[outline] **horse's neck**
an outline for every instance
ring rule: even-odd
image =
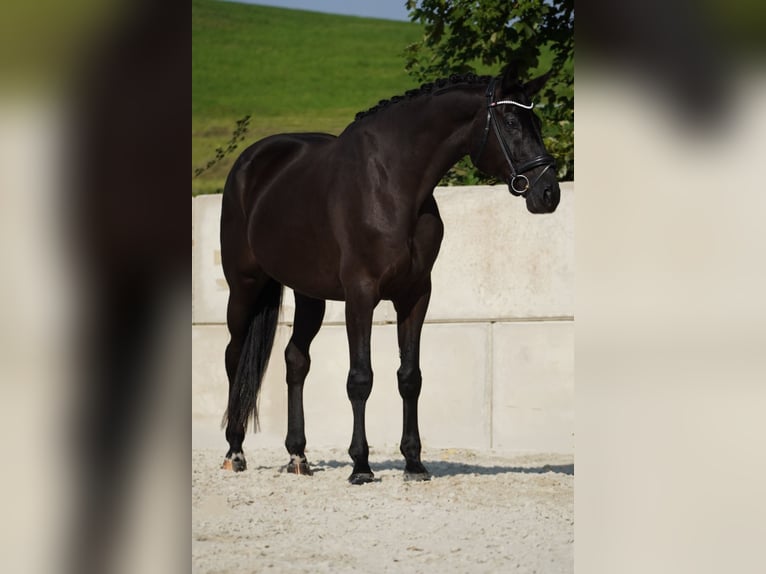
[[[418,167],[422,175],[422,180],[418,183],[418,187],[430,193],[447,171],[462,157],[469,153],[475,137],[475,119],[482,103],[481,96],[474,91],[470,92],[453,89],[440,94],[423,97],[408,107],[403,118],[390,122],[391,137],[395,139],[394,145],[386,146],[383,153],[387,155],[385,159],[391,165],[396,165],[403,177],[412,172],[412,167]],[[392,114],[397,112],[391,108]],[[388,119],[381,117],[381,121]]]

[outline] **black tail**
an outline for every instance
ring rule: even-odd
[[[235,428],[243,426],[246,432],[250,418],[258,430],[257,400],[263,376],[267,368],[275,337],[283,289],[283,285],[270,278],[258,297],[255,309],[242,350],[233,384],[230,393],[228,407],[223,420],[223,426],[229,421],[234,423]]]

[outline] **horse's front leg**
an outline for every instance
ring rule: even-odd
[[[353,471],[348,480],[353,484],[364,484],[372,481],[374,477],[368,462],[369,452],[365,426],[365,415],[366,403],[372,389],[373,375],[371,364],[371,350],[370,345],[373,311],[378,300],[372,287],[357,289],[346,295],[346,323],[350,355],[350,368],[347,380],[347,393],[353,410],[353,430],[351,443],[348,451],[354,463]]]
[[[406,461],[405,472],[405,480],[427,480],[431,478],[429,473],[420,460],[421,446],[418,423],[418,401],[422,384],[419,355],[421,332],[430,298],[431,284],[429,278],[423,287],[405,298],[394,302],[397,313],[398,339],[400,350],[401,365],[397,373],[399,393],[403,401],[403,429],[400,450]]]

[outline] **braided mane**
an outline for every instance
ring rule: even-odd
[[[434,91],[443,89],[462,84],[487,84],[492,78],[492,76],[478,76],[472,73],[465,74],[454,74],[447,78],[438,79],[433,82],[424,83],[419,88],[409,90],[402,95],[382,100],[376,105],[365,111],[357,112],[354,122],[371,115],[378,111],[398,102],[414,99],[422,95],[433,93]]]

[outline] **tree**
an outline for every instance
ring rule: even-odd
[[[477,72],[478,67],[493,69],[493,74],[509,64],[515,67],[522,80],[552,69],[553,73],[545,88],[538,96],[535,108],[544,124],[543,136],[546,148],[557,160],[559,179],[574,179],[573,143],[574,123],[573,49],[574,9],[572,0],[407,0],[411,20],[423,24],[425,32],[421,41],[406,48],[406,70],[420,82],[457,73]],[[445,178],[444,182],[450,184],[469,184],[490,181],[464,158]]]

